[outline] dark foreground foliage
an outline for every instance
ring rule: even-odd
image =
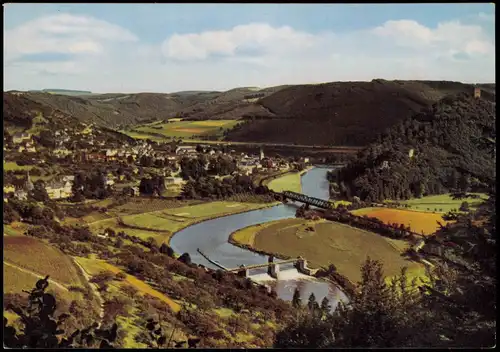
[[[77,330],[71,333],[67,332],[60,328],[64,320],[71,316],[67,313],[60,314],[57,318],[54,315],[57,304],[55,297],[51,294],[45,292],[48,286],[48,275],[45,278],[37,281],[35,287],[30,291],[23,291],[29,294],[27,306],[15,306],[11,305],[6,307],[21,317],[21,321],[25,328],[21,331],[17,331],[14,327],[8,325],[8,320],[4,316],[4,345],[9,348],[82,348],[86,347],[91,348],[112,348],[117,336],[118,325],[115,323],[108,329],[101,329],[99,323],[95,322],[89,327],[81,330]]]

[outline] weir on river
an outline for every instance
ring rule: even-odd
[[[173,249],[179,253],[189,253],[194,263],[201,264],[213,269],[228,268],[235,268],[241,265],[249,266],[250,265],[267,263],[268,257],[250,251],[233,245],[228,242],[229,235],[236,230],[249,226],[276,220],[296,217],[295,213],[299,204],[291,203],[210,220],[185,228],[174,235],[170,242]],[[340,300],[346,301],[347,297],[337,286],[325,281],[299,273],[291,264],[285,264],[280,270],[277,281],[268,275],[266,267],[252,270],[251,276],[254,281],[262,282],[274,287],[279,297],[286,300],[292,299],[295,288],[299,289],[303,301],[308,299],[310,294],[314,293],[319,302],[326,296],[334,308]],[[315,198],[329,199],[329,186],[326,176],[327,168],[314,168],[302,176],[301,180],[302,188],[302,193]],[[198,248],[202,249],[204,256],[198,252]]]

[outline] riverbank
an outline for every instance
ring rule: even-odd
[[[402,267],[406,266],[410,271],[415,270],[420,271],[420,264],[406,260],[400,255],[409,246],[405,241],[386,238],[376,234],[340,223],[324,220],[284,219],[264,224],[249,226],[234,232],[229,236],[228,242],[236,246],[261,254],[272,255],[285,259],[294,258],[301,256],[307,260],[311,268],[328,268],[332,263],[337,268],[337,275],[343,276],[351,283],[361,281],[360,268],[368,255],[373,259],[377,259],[384,263],[384,269],[386,276],[391,277],[399,274]],[[347,288],[340,280],[336,280],[343,288]]]
[[[256,206],[249,209],[248,208],[237,211],[236,210],[231,212],[218,214],[217,215],[209,216],[198,219],[191,221],[187,224],[185,226],[179,227],[174,231],[169,234],[165,240],[164,238],[164,243],[170,246],[170,242],[173,237],[178,233],[187,228],[194,225],[207,221],[230,216],[249,212],[274,207],[283,203],[277,201],[275,202],[267,203]]]
[[[267,186],[271,190],[275,192],[291,191],[299,193],[302,193],[301,176],[309,171],[315,167],[313,166],[309,166],[301,171],[291,170],[275,175],[269,176],[261,180],[262,185]]]

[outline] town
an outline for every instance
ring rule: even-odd
[[[51,141],[40,140],[46,136],[34,136],[29,133],[16,133],[11,136],[4,130],[4,162],[33,166],[30,171],[5,168],[4,201],[12,197],[26,201],[28,194],[35,188],[33,181],[40,182],[40,187],[45,189],[50,200],[64,200],[71,197],[76,172],[103,166],[106,172],[103,176],[103,183],[110,194],[144,195],[140,188],[141,179],[161,176],[164,184],[159,188],[164,191],[157,196],[177,194],[189,178],[189,173],[182,174],[181,163],[197,159],[202,160],[204,170],[219,180],[226,177],[243,176],[261,177],[293,170],[301,171],[309,164],[309,158],[305,157],[287,159],[266,156],[262,147],[253,154],[239,153],[225,146],[195,145],[183,145],[182,142],[160,143],[148,140],[110,143],[102,137],[102,133],[93,129],[93,124],[87,125],[83,124],[83,130],[71,130],[67,129],[54,131]],[[55,170],[63,168],[73,171],[73,173],[60,174]],[[54,144],[54,149],[46,148],[50,143]],[[222,163],[230,166],[224,168],[218,167]]]

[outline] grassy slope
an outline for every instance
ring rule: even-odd
[[[302,256],[306,258],[312,267],[327,266],[334,263],[339,272],[347,276],[351,281],[356,282],[360,280],[360,267],[368,255],[372,258],[381,260],[384,264],[385,274],[390,277],[398,274],[402,266],[408,266],[411,272],[420,272],[422,267],[418,264],[407,261],[401,257],[401,251],[406,248],[404,241],[390,240],[375,234],[338,223],[326,221],[305,221],[301,219],[288,219],[275,221],[264,225],[250,227],[237,232],[233,235],[233,239],[250,245],[257,249],[282,254],[293,257]],[[308,226],[314,227],[315,231],[305,231]]]
[[[178,312],[180,309],[180,305],[175,302],[171,299],[160,292],[154,289],[147,284],[131,275],[126,274],[125,283],[129,284],[134,287],[142,294],[148,294],[159,299],[163,302],[169,305],[174,312]],[[93,258],[86,258],[76,257],[75,259],[90,275],[95,275],[103,271],[109,271],[115,274],[123,272],[121,269],[102,260]]]
[[[57,249],[47,244],[40,240],[34,238],[23,236],[9,236],[4,238],[4,261],[8,262],[41,275],[49,275],[54,280],[67,285],[74,285],[78,286],[82,284],[77,268],[75,268],[70,258]]]

